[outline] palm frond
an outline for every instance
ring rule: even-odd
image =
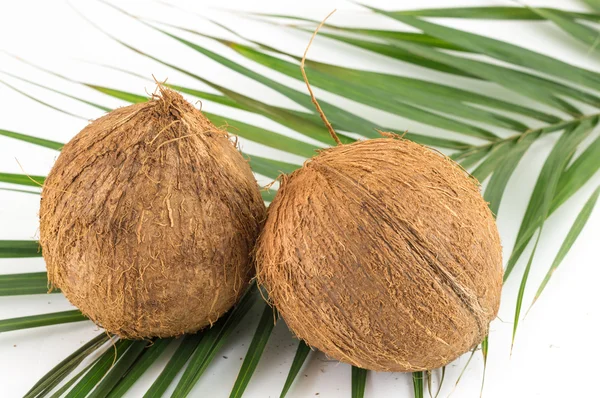
[[[353,366],[352,365],[351,378],[351,387],[352,385],[351,394],[352,398],[363,398],[365,390],[366,385],[366,381],[368,370]]]
[[[518,294],[513,335],[517,330],[521,307],[535,252],[544,244],[541,232],[544,221],[588,182],[600,168],[600,136],[583,148],[598,123],[600,103],[600,74],[513,44],[427,21],[424,17],[467,18],[550,22],[584,44],[588,52],[596,51],[599,33],[584,21],[600,21],[599,14],[574,12],[546,7],[467,7],[400,11],[371,10],[418,31],[353,28],[331,25],[319,36],[392,58],[424,69],[418,78],[394,74],[369,71],[310,60],[305,63],[312,85],[330,93],[415,122],[436,132],[419,132],[388,122],[381,126],[328,100],[320,103],[345,144],[355,141],[357,137],[378,138],[376,129],[404,134],[406,139],[454,152],[452,156],[486,185],[484,196],[497,216],[509,182],[534,143],[552,133],[560,136],[541,169],[504,274],[509,277],[533,237],[536,245],[524,269]],[[197,74],[192,65],[179,65],[129,44],[128,38],[112,36],[93,21],[89,21],[112,40],[135,53],[181,73],[210,88],[212,93],[174,82],[167,85],[190,96],[263,117],[297,133],[292,136],[229,117],[225,112],[217,114],[203,111],[212,122],[238,136],[290,156],[284,160],[252,155],[248,156],[253,172],[274,179],[299,167],[301,160],[312,156],[315,150],[334,143],[312,107],[310,96],[285,84],[285,79],[267,76],[222,54],[234,53],[253,64],[268,68],[276,76],[301,80],[297,56],[257,41],[232,41],[160,21],[146,20],[107,3],[137,23],[234,72],[270,88],[303,108],[302,112],[267,103],[218,84]],[[108,336],[98,336],[59,364],[29,391],[28,398],[52,394],[122,396],[172,344],[180,344],[145,396],[160,396],[170,387],[179,372],[183,373],[175,388],[174,396],[187,397],[230,334],[253,305],[261,301],[256,287],[252,287],[235,309],[206,331],[179,339],[155,340],[151,346],[119,340],[114,349],[106,346]],[[85,104],[104,112],[111,109],[83,94],[73,95],[61,88],[4,70],[2,84],[37,103],[76,118],[87,119],[53,102],[36,97],[19,84],[33,86]],[[271,309],[264,305],[262,316],[231,395],[240,396],[248,385],[273,328]],[[48,291],[45,273],[0,275],[0,295],[41,294]],[[0,332],[87,319],[76,310],[4,320],[0,320]],[[597,189],[582,208],[535,296],[535,301],[587,222],[599,194]],[[76,79],[20,59],[32,67],[111,98],[131,103],[146,101],[147,96]],[[0,258],[37,257],[41,255],[36,241],[0,241]],[[291,31],[311,30],[317,21],[289,16],[256,14],[250,16]],[[60,151],[63,143],[0,128],[0,136]],[[285,397],[311,350],[300,342],[280,397]],[[44,177],[0,172],[0,182],[28,187],[43,186]],[[352,368],[352,396],[363,396],[367,371]],[[414,372],[413,380],[416,397],[423,397],[423,372]],[[105,67],[149,81],[146,76],[112,65]],[[492,86],[499,95],[485,94],[469,84]],[[201,44],[205,39],[221,45],[222,51],[211,50]],[[447,77],[443,84],[428,76],[430,72]],[[488,338],[480,345],[487,365]],[[274,189],[262,192],[265,201],[272,201]],[[215,22],[236,36],[234,28]],[[596,0],[587,0],[590,6],[597,6]],[[0,189],[37,193],[5,187]],[[275,17],[285,22],[270,21]]]

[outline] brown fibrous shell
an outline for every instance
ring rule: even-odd
[[[235,303],[247,287],[254,272],[250,257],[266,212],[258,187],[248,164],[226,132],[216,127],[200,112],[178,94],[161,86],[160,93],[147,102],[117,109],[91,123],[66,144],[44,184],[40,212],[40,241],[51,285],[61,289],[65,296],[87,316],[110,332],[126,338],[168,337],[196,331],[214,322]]]
[[[453,161],[437,152],[406,140],[388,137],[339,146],[325,150],[310,160],[300,169],[281,179],[281,187],[269,209],[267,220],[258,242],[256,254],[258,280],[267,291],[272,302],[295,335],[335,359],[363,368],[381,371],[416,371],[441,367],[477,345],[487,335],[490,321],[495,318],[499,307],[502,279],[501,246],[494,218],[480,192],[478,183]]]

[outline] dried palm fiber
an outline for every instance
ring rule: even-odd
[[[220,130],[177,93],[160,86],[160,93],[147,102],[120,108],[94,121],[66,144],[44,184],[40,213],[40,240],[51,284],[61,289],[68,299],[85,314],[108,331],[126,338],[165,337],[194,332],[214,322],[235,303],[253,275],[253,267],[249,258],[265,216],[265,207],[250,168],[225,131]]]
[[[494,218],[480,193],[478,183],[453,161],[441,154],[418,144],[388,134],[388,137],[341,145],[323,151],[305,163],[301,169],[281,178],[281,186],[268,211],[268,217],[257,243],[256,259],[258,280],[268,293],[270,299],[295,335],[333,358],[363,368],[381,371],[413,371],[437,368],[446,364],[481,342],[498,311],[502,281],[501,246]],[[333,128],[329,132],[336,138]]]

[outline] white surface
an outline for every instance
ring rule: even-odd
[[[596,305],[600,302],[598,251],[600,231],[600,211],[597,207],[584,231],[546,289],[542,297],[520,325],[512,358],[509,354],[515,299],[524,263],[520,263],[504,289],[500,318],[492,323],[485,397],[586,397],[594,395],[600,349],[596,342],[600,313]],[[203,84],[125,49],[96,30],[63,1],[25,1],[0,3],[0,50],[11,52],[75,79],[141,93],[153,91],[152,83],[86,63],[80,60],[119,66],[146,76],[169,77],[170,82],[208,90]],[[2,397],[18,397],[54,365],[99,332],[91,322],[76,323],[0,334],[0,381]],[[77,1],[76,7],[110,32],[144,50],[219,83],[261,99],[297,109],[301,108],[268,88],[244,78],[95,1]],[[579,44],[547,23],[462,21],[459,27],[511,41],[592,69],[598,69],[598,61]],[[66,142],[88,122],[54,111],[0,85],[0,128]],[[320,19],[334,8],[340,9],[330,22],[356,26],[389,27],[400,26],[393,21],[369,14],[353,3],[331,0],[275,1],[245,1],[221,0],[214,5],[228,9],[293,14]],[[507,259],[536,176],[557,135],[550,135],[534,144],[515,172],[499,213],[498,223]],[[597,174],[581,191],[551,217],[544,230],[541,245],[534,263],[524,301],[525,311],[578,211],[600,180]],[[279,394],[295,351],[295,343],[282,322],[276,328],[256,372],[246,391],[246,397],[275,397]],[[257,320],[257,313],[252,321],[240,327],[194,389],[192,396],[228,397]],[[312,354],[288,396],[293,397],[348,397],[350,393],[350,366],[326,360],[321,354]],[[216,10],[204,1],[170,1],[231,26],[251,38],[260,39],[300,55],[310,35],[278,30]],[[37,237],[38,196],[0,191],[0,239],[31,239]],[[423,70],[319,37],[310,52],[313,58],[360,68],[413,75],[422,74]],[[0,171],[22,173],[16,158],[28,174],[47,174],[58,152],[0,136]],[[227,33],[197,15],[152,2],[122,1],[118,4],[138,14],[228,37]],[[122,102],[33,69],[0,52],[0,68],[109,106],[119,106]],[[0,298],[0,319],[69,309],[71,305],[60,295]],[[409,375],[369,372],[365,397],[412,397],[412,383]],[[101,116],[98,110],[16,80],[1,73],[0,78],[61,107],[90,119]],[[317,96],[350,107],[369,119],[387,118],[392,125],[432,133],[436,130],[341,99],[317,89]],[[478,397],[483,369],[481,355],[477,353],[452,396]],[[285,134],[294,133],[264,118],[204,101],[204,109],[222,112]],[[250,63],[217,43],[194,38],[208,47],[303,91],[302,84]],[[44,270],[43,259],[0,260],[0,274]],[[418,1],[404,7],[480,5],[515,5],[512,1]],[[448,396],[468,356],[463,356],[449,366],[442,396]],[[262,147],[245,141],[242,148],[250,153],[261,153],[294,163],[302,160],[279,152],[266,153]],[[527,4],[580,9],[577,1],[541,0]],[[148,376],[137,383],[127,396],[140,397],[151,382]],[[390,7],[386,0],[369,1],[369,5]],[[165,361],[149,371],[157,375]],[[443,23],[457,25],[457,21],[447,20]],[[445,83],[463,84],[457,79]],[[443,76],[424,72],[439,79]]]

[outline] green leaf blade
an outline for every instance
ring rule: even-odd
[[[280,396],[280,398],[285,398],[308,356],[311,350],[309,346],[302,340],[300,340],[293,360],[290,369]]]
[[[538,299],[555,271],[564,259],[586,224],[592,212],[600,194],[600,187],[598,187],[592,194],[586,202],[571,227],[549,269],[538,289],[531,305]]]
[[[58,312],[46,314],[27,316],[0,320],[0,333],[5,332],[24,329],[46,326],[60,324],[89,320],[78,310],[70,310],[68,311]]]
[[[352,381],[352,387],[351,394],[352,398],[364,398],[364,394],[366,385],[366,381],[368,370],[352,366],[352,371],[351,375]]]
[[[273,316],[273,309],[265,303],[263,312],[258,325],[243,362],[237,378],[230,394],[230,398],[241,398],[256,368],[274,327],[275,322]]]

